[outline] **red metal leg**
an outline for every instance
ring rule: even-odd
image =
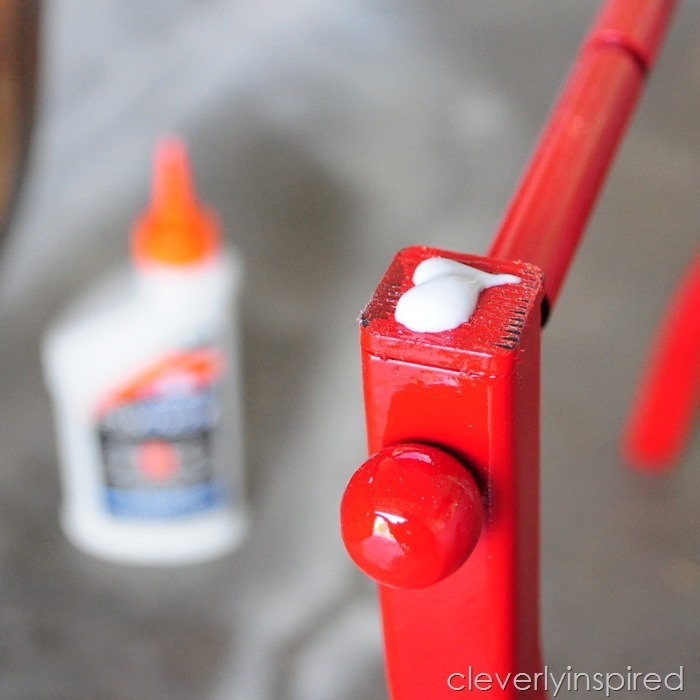
[[[623,458],[639,468],[660,472],[670,468],[680,456],[689,434],[700,394],[700,252],[690,266],[668,305],[638,390],[622,439]]]
[[[541,273],[535,266],[416,248],[399,252],[363,315],[361,336],[368,439],[370,454],[386,446],[417,443],[435,446],[456,457],[471,472],[481,490],[485,515],[482,535],[473,553],[456,573],[427,588],[412,590],[380,586],[390,696],[396,700],[421,700],[454,697],[452,686],[467,685],[480,671],[506,681],[506,689],[492,688],[490,697],[521,698],[512,682],[514,672],[534,674],[540,671],[538,583],[538,454],[540,305],[542,300]],[[397,298],[410,287],[413,270],[422,259],[442,255],[488,271],[520,275],[523,283],[486,289],[469,324],[450,332],[422,334],[409,331],[392,318]],[[347,495],[342,508],[344,522],[371,521],[365,504]],[[418,527],[425,516],[426,505],[419,503],[404,507],[403,518]],[[388,534],[370,531],[365,534],[368,540]],[[545,697],[539,689],[528,694],[533,699]],[[424,493],[428,512],[433,493]]]

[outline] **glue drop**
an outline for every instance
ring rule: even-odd
[[[184,144],[174,137],[161,141],[156,152],[152,195],[148,208],[135,222],[131,236],[131,267],[115,272],[76,301],[45,334],[42,350],[45,379],[54,403],[63,495],[60,523],[69,541],[94,556],[135,564],[187,564],[214,558],[233,549],[244,538],[247,522],[244,498],[235,307],[241,272],[237,258],[223,248],[217,218],[196,200]]]
[[[450,259],[435,257],[424,260],[416,267],[412,280],[414,285],[399,298],[395,311],[395,320],[415,332],[441,332],[454,329],[469,320],[476,307],[479,296],[484,289],[505,284],[517,284],[521,281],[519,277],[508,274],[492,274]]]

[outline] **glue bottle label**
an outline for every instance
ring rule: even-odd
[[[208,510],[221,504],[224,499],[224,490],[214,470],[214,439],[219,419],[218,390],[224,367],[222,354],[208,347],[171,354],[109,394],[99,405],[97,411],[97,425],[104,481],[106,508],[115,516],[125,518],[169,518],[189,515]]]

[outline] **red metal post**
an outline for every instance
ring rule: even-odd
[[[534,266],[414,247],[398,253],[362,317],[361,344],[369,452],[373,453],[388,445],[423,444],[435,446],[455,457],[470,471],[481,491],[485,516],[480,541],[463,566],[439,583],[416,590],[379,585],[390,695],[396,700],[436,700],[454,697],[455,688],[465,687],[482,696],[488,673],[491,680],[490,698],[522,698],[512,680],[516,671],[533,675],[540,671],[538,579],[538,456],[540,307],[542,298],[541,273]],[[494,287],[483,292],[470,322],[452,331],[437,333],[413,333],[394,320],[393,313],[397,299],[410,287],[413,270],[422,260],[435,256],[449,257],[489,272],[520,275],[522,284]],[[409,529],[408,538],[389,524],[389,535],[410,549],[410,534],[431,518],[434,493],[427,492],[402,507],[400,521]],[[353,496],[349,485],[341,511],[344,523],[367,521],[367,543],[371,546],[371,525],[376,514]],[[535,699],[544,698],[541,684],[526,696]],[[381,488],[374,482],[366,488]]]

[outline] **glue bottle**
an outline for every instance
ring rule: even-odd
[[[244,499],[235,312],[241,269],[231,251],[224,250],[217,218],[196,200],[184,145],[174,137],[162,140],[156,152],[151,204],[135,222],[131,237],[132,266],[110,276],[73,304],[45,335],[42,351],[45,377],[54,402],[63,494],[60,521],[67,538],[78,547],[95,556],[133,564],[186,564],[214,558],[233,549],[244,537],[247,521]]]

